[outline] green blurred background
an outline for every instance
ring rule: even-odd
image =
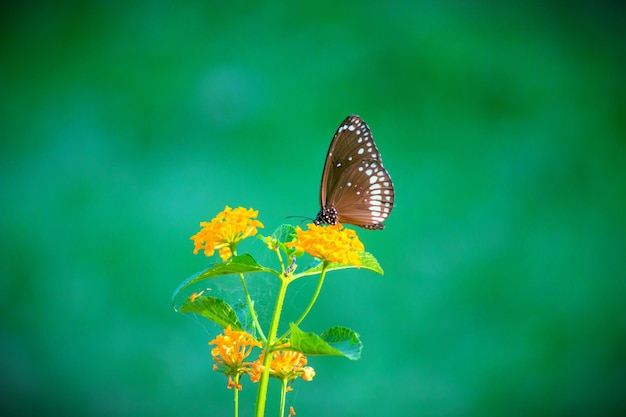
[[[370,125],[397,190],[396,206],[383,232],[358,231],[367,249],[376,255],[386,272],[383,278],[366,271],[343,271],[330,276],[319,301],[303,328],[318,332],[337,324],[357,329],[365,344],[362,359],[310,358],[318,373],[314,383],[298,382],[289,399],[299,416],[433,416],[624,415],[626,408],[626,38],[620,2],[492,2],[430,1],[270,3],[246,2],[23,2],[1,6],[0,110],[2,214],[0,363],[1,415],[6,416],[232,416],[225,377],[212,372],[208,343],[216,330],[199,319],[176,314],[169,305],[172,292],[183,279],[208,265],[207,258],[192,255],[191,234],[226,205],[258,208],[268,234],[289,215],[315,216],[321,170],[331,136],[345,115],[357,112]],[[256,387],[245,386],[241,416],[250,416]],[[287,307],[298,308],[297,291]]]

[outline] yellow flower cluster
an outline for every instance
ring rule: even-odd
[[[358,238],[354,230],[344,228],[340,223],[333,225],[319,226],[312,223],[307,225],[309,230],[302,230],[298,225],[296,228],[297,239],[293,241],[285,244],[289,247],[295,247],[298,252],[306,252],[313,256],[329,262],[337,262],[346,265],[350,265],[361,266],[360,257],[360,252],[364,251],[364,246]]]
[[[311,381],[315,375],[314,369],[310,366],[306,366],[307,362],[306,356],[299,352],[288,350],[273,351],[270,366],[270,376],[285,381],[294,380],[299,377],[306,381]],[[258,359],[252,363],[252,371],[250,375],[252,382],[258,382],[264,369],[262,364],[265,353],[262,353]]]
[[[250,354],[254,346],[261,347],[262,345],[249,334],[243,331],[235,331],[229,326],[224,329],[224,334],[219,335],[213,340],[209,342],[209,345],[216,345],[211,351],[215,363],[213,369],[222,372],[228,376],[228,388],[235,387],[241,391],[241,385],[233,383],[232,376],[237,377],[242,374],[251,372],[251,362],[243,362]]]
[[[264,228],[263,224],[256,218],[259,210],[247,209],[240,207],[233,209],[226,205],[225,209],[209,222],[200,222],[202,228],[198,233],[191,237],[195,244],[194,255],[203,249],[206,256],[212,256],[216,250],[219,250],[219,254],[224,262],[233,256],[236,246],[240,241],[257,233],[257,228]]]
[[[215,346],[211,351],[215,363],[213,369],[228,375],[228,389],[236,388],[241,391],[242,387],[239,381],[239,377],[244,374],[249,374],[252,382],[258,382],[264,370],[263,362],[265,353],[261,353],[258,359],[253,362],[245,361],[254,347],[262,347],[261,343],[253,338],[250,334],[244,331],[234,331],[230,325],[224,329],[224,334],[217,335],[215,339],[208,343]],[[307,357],[301,353],[289,350],[278,350],[273,352],[270,365],[270,376],[286,381],[294,380],[299,377],[306,381],[311,381],[315,375],[314,369],[307,365]],[[287,348],[289,344],[280,347]]]

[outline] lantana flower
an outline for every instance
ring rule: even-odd
[[[321,226],[312,223],[307,225],[308,229],[304,230],[297,226],[296,231],[297,238],[291,242],[287,242],[286,246],[295,248],[297,252],[306,252],[313,256],[329,262],[337,262],[346,265],[350,265],[361,266],[360,257],[360,252],[364,251],[364,246],[354,230],[345,228],[340,224]]]
[[[234,382],[233,377],[238,381],[238,377],[243,374],[252,373],[252,363],[243,361],[250,355],[253,347],[262,347],[261,343],[256,340],[248,333],[244,331],[238,331],[232,330],[230,325],[224,329],[224,334],[219,335],[213,340],[209,342],[209,345],[216,345],[211,351],[215,363],[213,369],[228,375],[228,388],[235,386],[236,389],[241,390],[241,385]]]
[[[315,375],[314,369],[310,366],[306,366],[307,362],[306,356],[299,352],[288,350],[278,350],[271,353],[270,376],[278,379],[284,381],[294,380],[299,377],[306,381],[311,381]],[[264,351],[255,362],[251,364],[252,371],[250,375],[252,382],[257,382],[264,370],[263,362],[265,353]],[[291,390],[290,386],[287,390]]]
[[[264,228],[263,224],[256,218],[259,210],[247,209],[240,207],[233,209],[226,205],[225,209],[209,222],[200,222],[202,228],[198,233],[191,237],[195,244],[194,255],[203,249],[206,256],[212,256],[217,249],[222,260],[225,261],[232,257],[236,247],[239,242],[248,237],[253,236],[257,233],[257,228]]]

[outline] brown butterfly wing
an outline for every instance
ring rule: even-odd
[[[324,167],[320,191],[320,200],[321,210],[315,223],[346,223],[370,229],[383,229],[382,222],[387,219],[393,207],[395,195],[394,188],[389,173],[383,166],[380,153],[373,139],[370,129],[360,117],[351,114],[342,122],[334,136],[328,152]]]

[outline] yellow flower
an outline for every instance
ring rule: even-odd
[[[233,387],[237,390],[241,391],[242,389],[242,385],[235,382],[232,378],[232,376],[228,375],[228,380],[227,387],[228,389],[232,389]]]
[[[287,242],[286,246],[291,247],[295,247],[298,252],[306,252],[313,256],[329,262],[337,262],[346,265],[353,265],[360,267],[361,265],[359,253],[364,250],[364,246],[360,241],[354,230],[344,228],[338,223],[334,225],[320,226],[313,224],[308,224],[308,230],[302,230],[298,225],[296,228],[297,237],[295,241]]]
[[[203,249],[206,256],[212,256],[217,249],[223,261],[227,260],[232,256],[237,244],[242,240],[248,237],[253,236],[257,233],[257,228],[264,228],[263,224],[256,218],[259,210],[247,209],[240,207],[233,209],[226,205],[225,209],[209,222],[200,222],[202,228],[198,233],[191,237],[195,244],[194,255]]]
[[[277,241],[276,239],[269,236],[264,238],[267,248],[270,250],[275,250],[277,246]]]
[[[314,369],[313,368],[309,366],[305,366],[304,368],[303,366],[303,372],[301,376],[302,379],[306,381],[311,381],[316,374]]]
[[[311,381],[315,374],[314,368],[306,366],[307,362],[306,356],[299,352],[288,350],[279,350],[273,352],[270,364],[270,376],[274,377],[281,380],[293,380],[299,377],[306,381]],[[263,361],[265,353],[264,351],[257,360],[253,362],[251,367],[252,371],[250,375],[252,382],[257,382],[264,370]],[[290,386],[287,390],[291,390]]]
[[[216,345],[211,351],[215,363],[213,369],[228,375],[228,388],[236,387],[237,389],[241,389],[240,385],[234,383],[231,377],[236,377],[245,373],[251,373],[251,362],[243,362],[250,354],[253,347],[261,347],[262,345],[249,334],[243,331],[233,331],[230,326],[224,329],[224,334],[219,335],[213,340],[209,342],[209,345]]]

